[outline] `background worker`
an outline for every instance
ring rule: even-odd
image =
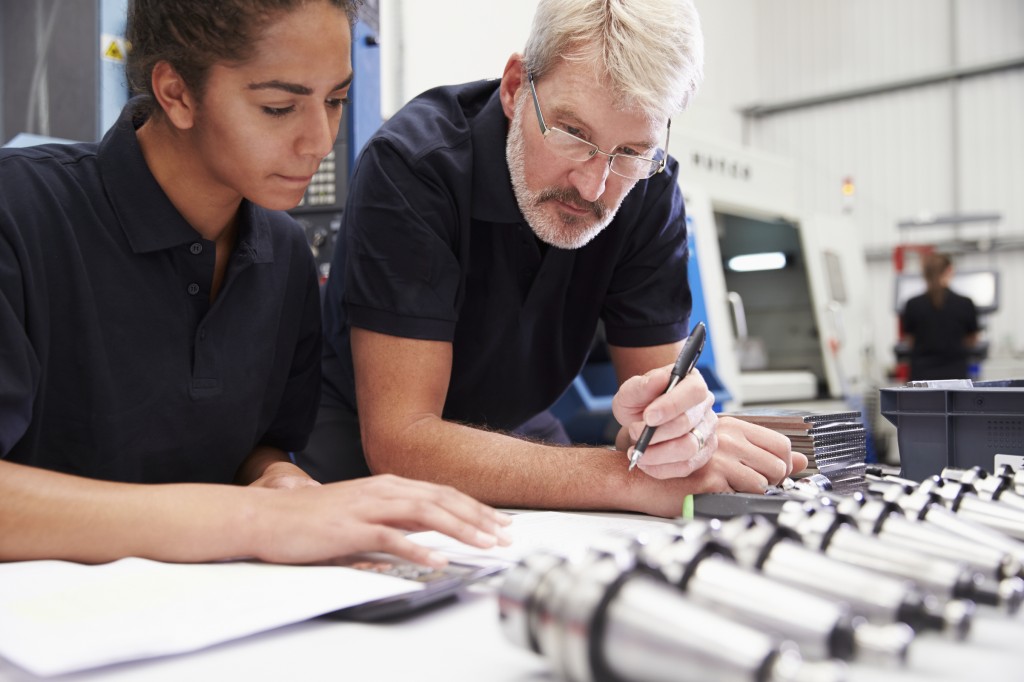
[[[902,315],[903,340],[910,348],[910,379],[914,381],[969,378],[968,359],[970,351],[977,343],[980,328],[976,308],[972,300],[949,289],[954,273],[953,262],[947,254],[931,253],[924,258],[922,267],[927,286],[926,292],[908,300]]]

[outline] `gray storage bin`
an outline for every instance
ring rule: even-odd
[[[973,387],[942,388],[904,386],[880,389],[880,411],[896,428],[903,477],[919,481],[940,473],[944,467],[968,468],[979,466],[990,472],[994,470],[995,454],[1024,455],[1024,380],[999,380],[995,381],[974,382]]]

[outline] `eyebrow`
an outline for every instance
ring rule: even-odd
[[[309,95],[313,94],[312,88],[304,85],[276,80],[264,81],[266,82],[251,83],[246,87],[250,90],[268,90],[266,89],[278,90],[297,95]],[[349,86],[353,80],[354,74],[350,74],[345,80],[339,83],[332,88],[331,92],[337,91]]]

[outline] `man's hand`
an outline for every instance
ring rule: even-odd
[[[664,394],[673,366],[667,365],[624,381],[613,401],[613,414],[622,426],[616,447],[629,453],[647,423],[658,428],[638,466],[646,474],[659,479],[689,477],[701,492],[760,492],[808,466],[806,456],[793,451],[788,438],[770,429],[729,417],[719,418],[712,410],[714,399],[698,371],[694,370],[669,393]]]
[[[707,463],[717,446],[717,416],[712,410],[714,399],[698,370],[693,370],[669,392],[664,393],[670,379],[673,365],[666,365],[625,381],[613,399],[613,413],[618,422],[623,425],[616,442],[617,448],[629,454],[646,425],[657,427],[650,444],[637,465],[641,470],[658,478],[687,476]]]

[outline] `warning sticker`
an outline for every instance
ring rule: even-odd
[[[124,63],[127,53],[127,46],[125,38],[108,34],[102,34],[100,44],[101,56],[102,60],[120,63]]]

